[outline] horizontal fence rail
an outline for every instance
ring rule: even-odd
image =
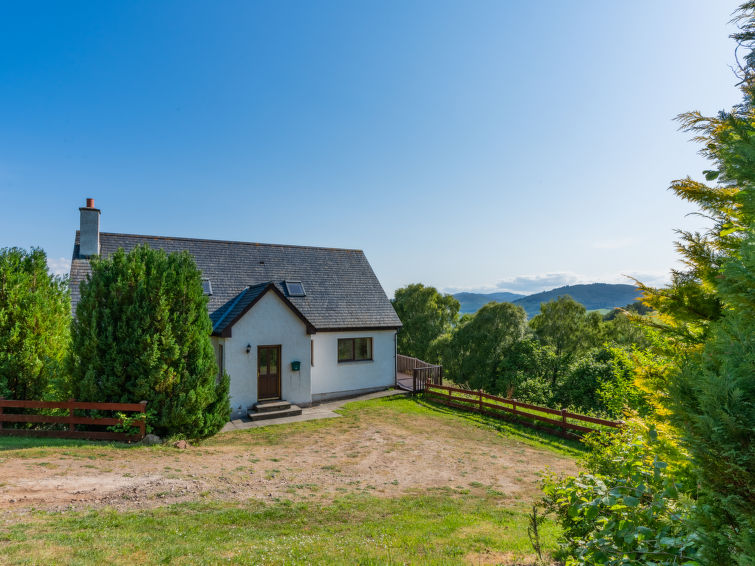
[[[483,392],[434,384],[427,381],[425,393],[428,399],[447,406],[475,412],[502,419],[511,416],[519,417],[518,421],[525,425],[568,438],[580,437],[584,434],[598,430],[602,427],[618,428],[624,425],[623,421],[614,421],[531,404],[512,399],[495,396]],[[599,426],[588,426],[579,423],[588,423]]]
[[[105,411],[125,413],[130,412],[146,416],[146,400],[139,403],[115,403],[83,402],[72,400],[59,402],[28,400],[8,400],[0,397],[0,435],[13,436],[25,436],[101,440],[138,441],[144,438],[146,430],[146,422],[144,416],[132,424],[139,429],[137,434],[104,430],[79,430],[76,425],[86,425],[90,427],[103,427],[124,425],[124,419],[120,417],[93,417],[75,413],[85,411]],[[67,410],[69,415],[5,412],[4,409],[28,409]],[[3,423],[20,423],[54,425],[68,425],[68,429],[58,428],[6,428]]]

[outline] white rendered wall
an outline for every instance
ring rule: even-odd
[[[246,414],[248,408],[257,402],[257,346],[281,345],[281,399],[297,404],[311,404],[310,375],[310,337],[306,332],[306,325],[272,292],[267,292],[232,328],[232,336],[223,340],[225,361],[225,370],[230,376],[230,388],[232,419]],[[301,361],[301,370],[296,372],[291,370],[291,361]],[[251,352],[246,354],[247,344],[251,345]]]
[[[368,389],[376,390],[393,386],[395,382],[395,365],[396,361],[395,338],[396,330],[380,330],[376,331],[328,332],[319,332],[311,336],[314,347],[314,363],[311,374],[311,389],[313,400],[337,396],[328,394],[355,392]],[[373,340],[373,361],[364,361],[338,362],[338,338],[359,338],[370,336]]]

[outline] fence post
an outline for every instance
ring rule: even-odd
[[[483,410],[483,397],[482,390],[480,390],[478,391],[479,397],[479,410],[481,414]]]
[[[3,427],[3,422],[0,418],[0,429],[4,428]],[[0,406],[0,415],[4,414],[3,413],[3,408],[4,407]],[[4,401],[4,397],[0,396],[0,401]]]
[[[69,406],[69,415],[71,419],[75,416],[74,414],[74,410],[73,406],[74,398],[70,398],[69,401],[70,405]],[[73,432],[74,430],[75,432],[75,425],[72,421],[69,424],[69,430]]]
[[[146,432],[146,405],[148,401],[144,400],[139,403],[142,405],[141,412],[144,416],[144,418],[140,420],[139,426],[139,430],[140,438],[144,439]]]
[[[516,409],[517,399],[515,398],[514,397],[511,401],[512,406],[512,410],[514,411],[518,410]]]
[[[562,433],[566,433],[566,413],[566,409],[562,409],[561,412],[562,419],[562,423],[561,427]]]
[[[414,367],[412,371],[413,382],[412,389],[412,394],[416,393],[417,389],[417,372],[418,368]]]

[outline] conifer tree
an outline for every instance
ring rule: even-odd
[[[207,298],[203,293],[200,273],[188,252],[168,254],[144,245],[126,253],[121,249],[107,259],[92,258],[92,274],[81,285],[81,295],[72,329],[71,385],[74,396],[82,400],[108,402],[148,402],[148,424],[160,435],[180,434],[190,438],[206,437],[215,433],[226,423],[231,413],[228,396],[229,380],[227,375],[219,376],[210,339],[211,324],[207,311]]]
[[[0,396],[13,399],[39,399],[55,396],[54,389],[64,370],[63,363],[69,340],[70,304],[67,280],[49,273],[44,250],[33,248],[28,252],[19,248],[5,248],[0,251]]]
[[[740,74],[743,102],[730,111],[711,118],[695,113],[684,115],[683,124],[695,133],[715,167],[705,173],[707,180],[717,182],[713,186],[686,180],[675,183],[672,188],[685,199],[699,204],[704,213],[715,221],[706,235],[683,233],[682,253],[689,267],[687,272],[675,275],[671,288],[649,293],[649,302],[664,314],[667,327],[687,347],[679,371],[671,373],[670,404],[672,420],[680,431],[684,445],[690,452],[699,487],[694,526],[701,539],[700,558],[704,564],[755,564],[755,383],[755,2],[745,2],[738,12],[739,32],[733,36],[746,52]]]
[[[755,225],[751,225],[738,257],[725,264],[716,287],[724,309],[722,317],[710,327],[710,336],[701,352],[691,355],[672,382],[673,417],[683,434],[685,444],[692,454],[700,485],[700,495],[697,505],[696,526],[702,540],[701,557],[708,564],[755,564]],[[748,189],[742,192],[752,201],[752,191]]]

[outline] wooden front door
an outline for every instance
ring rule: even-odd
[[[275,346],[258,346],[258,400],[281,399],[281,345]]]

